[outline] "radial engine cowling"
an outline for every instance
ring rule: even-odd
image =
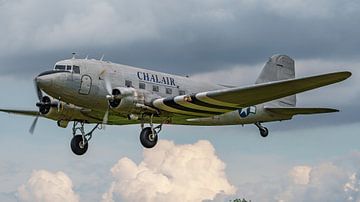
[[[40,114],[45,116],[53,113],[54,112],[54,108],[57,108],[59,104],[59,102],[47,96],[43,96],[45,97],[42,97],[41,102],[37,103],[36,105],[39,109]]]
[[[127,113],[133,113],[138,111],[139,109],[136,104],[144,104],[144,93],[133,88],[129,88],[119,87],[114,89],[113,89],[112,93],[113,99],[109,100],[109,104],[111,108],[117,111]]]
[[[75,117],[82,117],[81,108],[71,104],[68,104],[64,102],[57,100],[54,99],[47,96],[44,96],[39,103],[35,104],[39,107],[39,111],[42,116],[52,119],[57,120],[72,120],[74,116]]]

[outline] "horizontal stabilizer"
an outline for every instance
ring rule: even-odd
[[[340,111],[336,109],[326,108],[299,108],[295,107],[283,108],[278,108],[266,107],[266,106],[263,108],[270,112],[283,115],[288,115],[290,116],[302,114],[303,115],[317,114],[324,113],[329,113],[338,112]]]
[[[4,112],[12,114],[26,115],[29,116],[39,116],[39,112],[38,111],[30,110],[22,110],[6,109],[0,109],[0,112]]]

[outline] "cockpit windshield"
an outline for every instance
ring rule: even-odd
[[[65,71],[74,72],[72,73],[80,74],[80,67],[75,65],[71,66],[73,65],[55,65],[55,66],[54,70]]]
[[[55,70],[65,70],[65,67],[67,66],[63,65],[56,65],[55,68]]]

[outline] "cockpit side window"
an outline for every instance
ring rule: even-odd
[[[80,67],[79,66],[75,66],[74,64],[73,68],[73,72],[77,74],[80,74]]]
[[[63,65],[56,65],[55,68],[55,70],[65,70],[65,67],[67,66]]]
[[[67,65],[67,66],[66,70],[69,71],[73,70],[72,69],[72,66],[71,65]]]

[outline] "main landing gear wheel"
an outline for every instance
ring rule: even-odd
[[[75,153],[77,155],[81,155],[85,154],[88,148],[88,142],[85,138],[84,140],[82,135],[76,135],[72,138],[71,143],[71,148],[74,154]]]
[[[79,155],[84,155],[88,149],[88,144],[91,138],[92,138],[93,132],[97,129],[98,129],[99,124],[95,124],[97,125],[90,131],[91,132],[85,133],[84,127],[85,123],[84,122],[74,121],[73,128],[73,137],[70,144],[72,150],[74,154]]]
[[[260,122],[258,122],[254,124],[258,127],[261,137],[262,136],[263,137],[267,137],[269,133],[269,131],[266,127],[262,126]]]
[[[154,147],[157,143],[158,139],[158,135],[162,129],[162,126],[163,124],[168,122],[168,119],[163,120],[161,124],[155,127],[154,128],[153,122],[153,118],[154,114],[151,114],[150,117],[150,127],[144,127],[144,117],[145,115],[143,113],[141,120],[141,126],[140,141],[143,146],[144,147],[149,149]]]
[[[140,134],[140,141],[142,145],[146,148],[152,148],[157,144],[158,138],[157,132],[150,127],[143,128]]]

